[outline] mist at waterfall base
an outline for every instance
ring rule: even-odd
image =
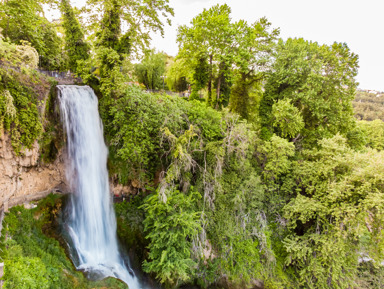
[[[73,261],[77,269],[88,273],[101,279],[109,276],[117,278],[123,281],[132,289],[144,288],[139,282],[135,274],[119,251],[116,230],[116,220],[112,205],[106,164],[108,151],[104,141],[102,124],[98,111],[98,100],[92,89],[88,86],[58,85],[61,117],[67,137],[67,151],[68,155],[67,178],[72,191],[66,228],[71,240],[73,255]]]

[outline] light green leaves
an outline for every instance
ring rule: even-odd
[[[164,80],[166,62],[167,56],[163,53],[160,52],[156,53],[155,50],[150,50],[146,52],[145,56],[141,62],[142,63],[135,64],[135,73],[137,77],[139,82],[144,84],[147,89],[162,89],[166,86],[164,86],[165,78]]]
[[[274,118],[273,126],[279,128],[282,137],[286,137],[293,138],[299,134],[304,127],[304,122],[302,117],[299,111],[296,107],[292,105],[290,99],[282,99],[273,104],[272,109],[272,114]]]
[[[150,240],[148,261],[144,261],[143,268],[148,273],[153,272],[162,283],[176,287],[188,281],[193,277],[194,271],[197,265],[191,258],[191,240],[200,231],[199,216],[201,214],[193,209],[196,198],[196,193],[191,192],[187,195],[175,190],[169,192],[166,202],[161,201],[157,193],[150,195],[146,200],[143,206],[146,216],[144,222],[144,229],[147,233],[146,238]]]
[[[310,146],[315,144],[318,139],[331,137],[339,132],[343,135],[347,135],[355,126],[353,115],[352,103],[357,85],[355,78],[358,66],[356,55],[350,51],[346,44],[335,43],[329,46],[307,41],[303,39],[290,39],[286,41],[280,40],[272,72],[269,74],[260,108],[260,114],[263,126],[279,134],[280,125],[274,124],[275,116],[272,112],[273,105],[280,100],[291,99],[290,104],[296,107],[303,119],[305,126],[301,129],[302,143]],[[285,131],[284,135],[291,138],[293,133]],[[295,113],[290,107],[291,120]],[[300,122],[297,118],[296,123]]]
[[[300,282],[310,288],[327,288],[331,286],[337,288],[347,288],[352,285],[358,264],[359,253],[363,252],[369,256],[374,256],[378,262],[384,258],[382,247],[382,233],[378,226],[383,221],[384,203],[384,193],[382,189],[384,184],[384,170],[383,153],[372,150],[364,152],[355,152],[348,147],[345,139],[338,134],[332,138],[319,141],[319,149],[303,150],[304,159],[296,164],[292,175],[295,185],[290,189],[297,193],[284,208],[284,217],[288,222],[287,227],[289,232],[284,242],[288,253],[287,264],[293,265],[299,270]],[[365,236],[369,236],[369,240],[363,244],[358,242]]]

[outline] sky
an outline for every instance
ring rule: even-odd
[[[315,41],[321,44],[331,44],[335,42],[346,42],[352,52],[358,54],[360,67],[357,79],[360,88],[384,91],[384,0],[316,0],[266,0],[262,1],[248,0],[169,0],[169,5],[175,10],[175,15],[172,19],[172,26],[165,25],[164,39],[159,35],[153,34],[151,46],[172,56],[176,56],[179,47],[176,42],[177,26],[182,25],[189,25],[191,20],[205,9],[217,4],[228,4],[232,10],[231,18],[235,21],[242,19],[252,23],[265,16],[272,23],[272,27],[280,29],[280,36],[284,39],[291,37],[302,37],[307,40]],[[84,5],[85,0],[71,0],[72,4],[79,6]]]

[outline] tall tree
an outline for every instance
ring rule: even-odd
[[[265,73],[270,70],[276,45],[276,40],[279,34],[279,29],[272,29],[271,24],[266,18],[262,18],[250,25],[241,20],[234,25],[236,31],[234,45],[233,43],[235,56],[234,59],[235,75],[234,77],[235,81],[234,88],[231,92],[230,105],[231,110],[238,113],[244,118],[250,120],[254,118],[254,115],[257,110],[256,106],[257,102],[257,96],[260,92],[261,83],[265,77]]]
[[[165,81],[166,81],[167,85],[170,90],[179,92],[187,90],[192,77],[190,74],[190,71],[188,67],[185,63],[183,59],[175,59],[170,62],[168,69],[167,67],[167,69]]]
[[[78,20],[75,15],[74,11],[70,4],[69,0],[61,0],[60,7],[63,17],[63,26],[65,30],[65,49],[68,55],[69,59],[68,66],[71,71],[76,72],[77,68],[77,60],[85,60],[89,57],[90,45],[84,41],[84,34],[82,30],[81,26]]]
[[[208,9],[206,9],[191,21],[191,27],[185,26],[179,26],[177,40],[179,44],[179,58],[189,59],[190,66],[194,68],[197,77],[195,81],[198,86],[201,82],[200,78],[201,74],[205,74],[205,71],[199,71],[206,62],[208,62],[208,81],[206,81],[208,93],[208,102],[214,107],[218,107],[220,100],[220,90],[222,82],[222,78],[228,74],[228,69],[231,65],[233,48],[232,45],[235,35],[235,31],[231,22],[230,14],[231,10],[229,6],[225,4],[220,6],[219,4]],[[216,95],[212,95],[214,81],[216,84]]]
[[[265,137],[274,133],[284,136],[278,125],[274,127],[274,118],[272,113],[272,108],[275,102],[285,99],[291,99],[290,103],[297,108],[297,112],[304,121],[304,126],[292,140],[298,141],[302,140],[308,144],[313,144],[319,139],[332,136],[339,132],[345,135],[355,127],[352,103],[357,85],[355,78],[358,67],[358,56],[351,52],[346,44],[338,43],[329,46],[307,41],[303,39],[290,39],[286,41],[280,40],[278,45],[276,59],[272,71],[269,75],[265,88],[265,92],[260,107],[260,115]]]
[[[135,65],[135,73],[138,78],[139,82],[143,83],[147,89],[160,89],[164,86],[164,82],[166,59],[166,55],[163,53],[157,53],[153,50],[149,50],[146,54],[142,62]]]
[[[279,29],[272,29],[271,24],[266,18],[262,18],[250,26],[243,20],[233,23],[230,18],[231,8],[225,4],[215,6],[202,12],[191,21],[191,27],[183,26],[179,27],[177,40],[180,48],[179,57],[187,60],[190,66],[195,72],[195,84],[199,89],[202,82],[206,84],[208,92],[208,103],[215,108],[228,105],[232,82],[234,78],[237,90],[232,96],[231,107],[233,111],[240,113],[244,118],[248,118],[250,106],[249,92],[257,81],[261,79],[262,74],[270,65],[275,45],[275,41],[279,33]],[[204,75],[206,74],[205,63],[208,63],[208,81]],[[216,93],[213,95],[214,89]]]
[[[2,28],[4,37],[17,44],[22,44],[22,41],[28,41],[38,52],[40,56],[40,66],[41,66],[47,69],[62,69],[63,61],[61,54],[61,50],[62,42],[60,38],[55,32],[54,25],[45,18],[41,4],[43,2],[49,2],[47,1],[39,1],[27,0],[23,1],[11,0],[0,3],[0,28]]]
[[[127,30],[125,36],[129,41],[132,52],[139,54],[140,51],[144,51],[149,45],[150,37],[150,32],[160,32],[162,36],[164,33],[163,24],[161,17],[165,18],[168,24],[170,24],[170,16],[174,15],[173,9],[168,4],[169,0],[157,0],[153,1],[143,0],[88,0],[87,3],[91,7],[88,12],[92,13],[90,29],[96,32],[104,30],[108,27],[110,34],[106,33],[102,36],[104,40],[115,41],[113,37],[121,38],[121,29],[123,25]],[[101,21],[99,11],[105,11]],[[109,16],[105,14],[110,14]]]

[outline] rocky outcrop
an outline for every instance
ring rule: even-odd
[[[10,207],[27,202],[45,197],[48,194],[53,191],[66,191],[67,186],[65,179],[65,166],[62,155],[60,152],[53,163],[44,165],[39,163],[39,145],[36,140],[31,149],[25,149],[20,155],[16,155],[13,151],[10,138],[8,134],[4,134],[0,140],[0,210],[4,208],[5,212]]]

